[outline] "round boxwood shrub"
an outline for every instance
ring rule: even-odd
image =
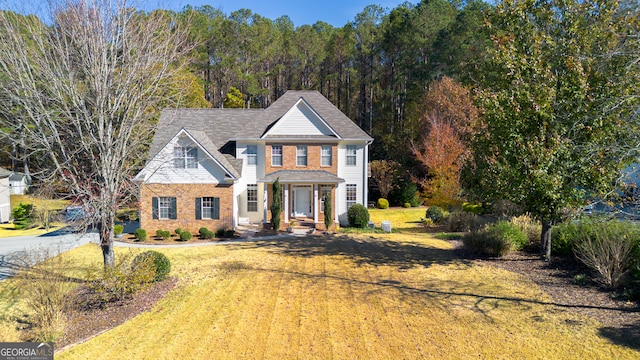
[[[140,269],[143,264],[153,264],[153,269],[155,276],[153,277],[153,281],[156,282],[164,280],[169,273],[171,268],[170,260],[163,254],[157,251],[153,250],[143,252],[135,257],[132,263],[132,268],[134,272]]]
[[[213,239],[215,235],[213,231],[210,230],[205,227],[203,227],[199,229],[200,238],[210,240],[208,239]]]
[[[349,208],[347,213],[348,217],[349,225],[351,227],[363,228],[367,227],[370,217],[367,208],[360,204],[354,204]]]
[[[389,203],[387,199],[381,198],[380,197],[377,201],[377,205],[376,203],[378,209],[386,209],[389,207]]]
[[[146,241],[147,237],[147,233],[145,229],[139,228],[135,230],[134,234],[136,239],[137,239],[142,242]]]
[[[444,221],[444,216],[443,212],[441,208],[437,206],[430,206],[426,211],[426,218],[428,218],[432,220],[434,224],[440,224]]]
[[[191,240],[192,236],[192,234],[188,231],[184,231],[184,230],[180,232],[180,240],[182,241],[186,241]]]
[[[412,207],[411,203],[405,202],[403,205],[404,208],[408,208]]]

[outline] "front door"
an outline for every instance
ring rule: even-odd
[[[311,191],[310,187],[294,187],[294,193],[293,216],[298,217],[298,216],[309,217],[311,216]]]

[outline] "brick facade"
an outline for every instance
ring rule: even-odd
[[[196,235],[202,226],[214,231],[220,228],[229,229],[233,227],[233,184],[144,184],[140,190],[140,199],[144,199],[144,203],[140,203],[140,227],[146,229],[149,236],[154,236],[157,230],[168,230],[172,232],[177,228],[188,230]],[[177,220],[163,219],[153,219],[152,197],[176,197]],[[220,201],[220,220],[210,219],[196,220],[196,201],[197,197],[218,197]]]
[[[281,170],[324,170],[333,174],[337,174],[337,165],[338,161],[337,152],[337,146],[334,144],[291,144],[267,143],[265,146],[265,174],[269,174]],[[272,145],[282,145],[282,166],[272,166],[271,159],[271,155]],[[321,147],[324,145],[330,145],[332,148],[332,159],[331,166],[321,166]],[[297,145],[307,145],[307,166],[297,166],[297,155],[296,153]]]

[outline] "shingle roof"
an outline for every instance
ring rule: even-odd
[[[219,151],[226,155],[222,149],[232,139],[258,139],[277,121],[302,97],[342,139],[347,139],[371,141],[370,137],[320,93],[316,91],[297,91],[289,90],[266,109],[166,109],[162,112],[154,138],[149,151],[149,159],[153,158],[183,128],[189,131],[203,131],[214,145],[220,146]],[[238,166],[234,162],[230,161],[237,170]]]
[[[265,177],[258,180],[258,182],[271,183],[275,182],[275,180],[279,178],[281,182],[294,183],[337,183],[344,182],[345,180],[327,171],[321,170],[281,170],[265,175]]]
[[[241,169],[242,164],[240,162],[240,168],[238,169],[218,150],[218,148],[204,131],[196,130],[188,130],[184,130],[189,134],[217,161],[230,173],[233,177],[238,178],[240,177]]]

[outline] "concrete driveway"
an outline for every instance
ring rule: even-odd
[[[34,257],[43,255],[54,256],[60,253],[91,242],[98,243],[98,233],[73,233],[63,229],[50,233],[37,236],[24,236],[18,237],[0,238],[0,280],[10,277],[15,271],[27,265],[28,261],[39,260],[45,260]]]

